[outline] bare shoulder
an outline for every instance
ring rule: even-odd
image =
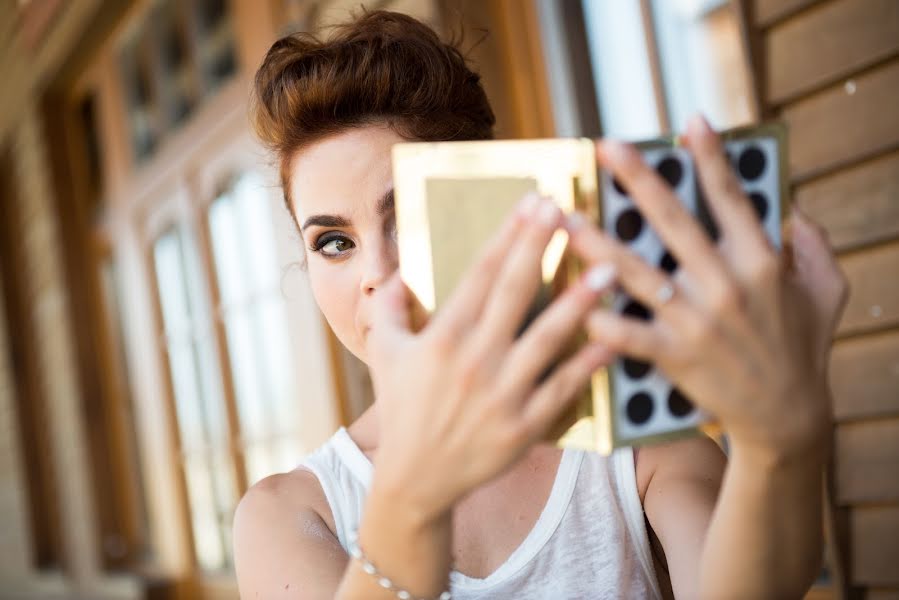
[[[302,598],[333,597],[348,559],[334,534],[333,517],[322,489],[314,474],[301,468],[290,472],[269,476],[253,485],[242,498],[235,513],[233,528],[235,567],[242,597],[261,597]]]
[[[704,435],[659,444],[645,446],[634,450],[637,485],[641,500],[645,500],[645,494],[653,480],[670,479],[691,480],[697,482],[705,482],[716,489],[720,486],[726,464],[726,457],[718,445],[710,438]]]
[[[298,468],[288,472],[275,474],[263,479],[251,486],[239,503],[235,515],[235,531],[242,521],[249,521],[257,525],[267,520],[278,519],[288,514],[306,513],[313,514],[324,522],[334,538],[335,526],[332,513],[323,490],[317,478],[311,471]]]

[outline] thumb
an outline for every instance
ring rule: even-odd
[[[378,349],[385,350],[399,339],[406,336],[410,331],[411,324],[409,312],[411,293],[406,286],[397,269],[375,293],[373,300],[371,329],[368,336]]]
[[[825,232],[798,209],[793,209],[790,226],[795,279],[798,285],[805,290],[813,301],[819,316],[830,328],[835,328],[840,317],[848,296],[848,283],[836,259]]]

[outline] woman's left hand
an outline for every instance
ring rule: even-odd
[[[651,310],[651,319],[640,320],[597,308],[588,319],[589,335],[619,354],[655,363],[688,398],[717,417],[735,445],[780,458],[823,448],[830,436],[831,410],[826,371],[832,336],[847,298],[847,284],[822,231],[794,210],[783,254],[771,246],[723,151],[720,140],[700,116],[692,120],[685,142],[693,156],[701,184],[721,234],[717,246],[665,182],[629,145],[604,141],[597,145],[598,160],[628,189],[630,197],[680,264],[673,277],[653,266],[581,218],[568,219],[572,249],[590,263],[615,263],[624,291]]]

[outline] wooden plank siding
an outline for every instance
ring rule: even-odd
[[[839,252],[888,240],[899,236],[899,151],[895,151],[797,187],[794,196],[795,202],[810,216],[827,230],[832,244]]]
[[[813,7],[800,18],[792,19],[772,29],[766,37],[767,53],[770,67],[766,76],[770,103],[779,103],[835,81],[899,53],[899,4],[894,0],[836,0]]]
[[[899,329],[883,333],[862,336],[840,341],[834,347],[830,368],[830,377],[834,400],[834,416],[839,421],[845,421],[883,417],[899,416]]]
[[[781,114],[790,128],[789,165],[794,182],[799,183],[853,164],[899,147],[899,112],[896,108],[897,100],[896,92],[899,88],[899,59],[895,59],[881,67],[853,78],[852,85],[832,86],[815,95],[786,106]]]
[[[852,511],[850,520],[851,542],[851,571],[853,582],[860,585],[890,588],[899,588],[899,505],[858,508]]]
[[[851,253],[840,258],[840,264],[849,281],[851,288],[850,298],[838,330],[840,336],[861,333],[899,325],[899,241],[893,241],[887,244],[879,245],[863,251]]]
[[[785,121],[789,128],[789,161],[795,203],[826,229],[851,286],[851,296],[838,330],[830,370],[835,428],[829,505],[835,509],[827,520],[831,578],[832,598],[899,599],[899,109],[899,3],[895,0],[743,0],[764,116]]]
[[[840,504],[857,504],[887,502],[899,502],[899,437],[899,417],[888,419],[881,419],[847,424],[838,428],[835,437],[835,457],[837,492],[837,499]]]
[[[755,21],[758,26],[770,26],[820,2],[820,0],[755,0],[754,7],[756,17]]]

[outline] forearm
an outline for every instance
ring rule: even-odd
[[[391,579],[395,585],[410,592],[413,597],[436,598],[447,588],[448,574],[451,567],[451,513],[435,516],[422,514],[411,506],[398,486],[380,483],[376,480],[373,484],[365,508],[359,533],[359,544],[366,556],[377,568],[382,575]],[[365,572],[359,560],[351,560],[347,568],[336,596],[337,599],[395,600],[396,594],[381,587],[377,578]]]
[[[734,444],[717,505],[704,543],[700,567],[701,598],[801,598],[817,574],[822,553],[822,476],[826,453],[822,448],[809,449],[801,455],[777,456],[762,454]]]

